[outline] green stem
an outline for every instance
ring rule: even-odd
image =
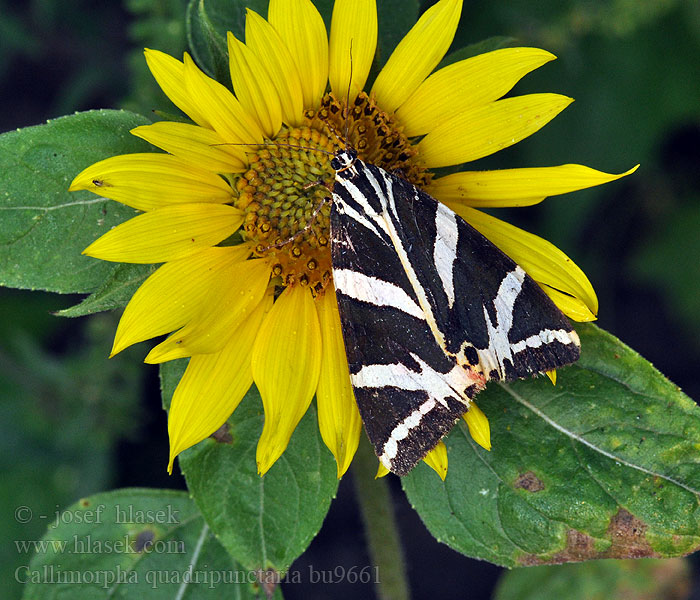
[[[392,505],[392,501],[388,483],[385,478],[375,479],[378,465],[377,459],[368,441],[363,436],[352,464],[352,474],[358,503],[361,511],[370,558],[373,564],[377,567],[376,580],[378,587],[377,593],[380,600],[409,600],[410,596],[408,586],[402,548]]]

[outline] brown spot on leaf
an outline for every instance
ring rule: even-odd
[[[604,550],[598,551],[595,547],[595,539],[587,534],[574,529],[568,529],[565,549],[551,556],[528,554],[519,559],[519,563],[525,566],[531,566],[549,564],[558,564],[604,558],[660,558],[659,554],[653,551],[645,536],[647,525],[623,508],[620,508],[616,514],[611,518],[607,531],[607,536],[612,544]]]
[[[233,438],[230,432],[230,427],[228,423],[224,423],[223,425],[210,436],[219,443],[229,444],[233,443]]]
[[[92,503],[87,499],[82,499],[80,500],[80,504],[83,508],[87,508]]]
[[[607,530],[612,545],[603,553],[605,558],[626,558],[659,557],[657,553],[653,551],[645,536],[647,525],[622,507],[612,518]]]
[[[520,563],[525,566],[534,566],[548,564],[560,564],[570,562],[579,562],[599,557],[595,550],[595,539],[584,533],[574,529],[567,530],[567,540],[565,549],[557,553],[550,557],[542,557],[533,554],[529,554],[520,559]]]
[[[153,543],[155,539],[155,534],[152,530],[148,529],[142,531],[138,533],[134,542],[134,548],[138,553],[142,552],[150,547]]]
[[[574,529],[570,529],[567,533],[567,542],[566,551],[561,554],[559,562],[570,562],[587,560],[595,556],[595,551],[594,538],[584,533]]]
[[[258,569],[256,572],[256,579],[268,600],[272,598],[276,589],[279,584],[281,579],[279,573],[273,569]]]
[[[518,476],[513,485],[515,489],[521,488],[529,492],[537,492],[542,491],[545,487],[544,483],[531,471],[525,473]]]

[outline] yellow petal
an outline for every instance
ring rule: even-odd
[[[298,70],[288,49],[275,29],[264,19],[252,10],[247,10],[245,34],[247,46],[256,54],[265,67],[278,93],[282,110],[282,117],[285,123],[293,127],[299,126],[303,119],[304,104],[301,81]]]
[[[377,41],[377,17],[376,0],[337,0],[334,4],[331,23],[330,46],[329,80],[332,92],[338,100],[344,101],[349,93],[351,102],[363,89],[374,58]]]
[[[548,196],[562,194],[599,185],[622,178],[634,172],[639,165],[621,174],[608,174],[582,165],[569,164],[554,167],[510,169],[487,171],[470,171],[455,173],[432,181],[426,188],[427,192],[443,202],[450,201],[461,202],[468,206],[481,207],[527,206],[538,203]]]
[[[547,371],[546,370],[545,375],[549,378],[553,385],[556,385],[557,376],[557,372],[555,368],[551,370]]]
[[[201,127],[184,123],[162,121],[149,125],[136,127],[129,132],[166,151],[185,160],[189,163],[201,168],[217,173],[236,173],[246,171],[247,163],[243,149],[239,146],[226,145],[221,137],[214,131]]]
[[[319,375],[321,358],[321,335],[315,303],[308,288],[296,286],[286,288],[277,300],[263,322],[252,351],[252,369],[254,380],[261,394],[265,413],[264,428],[258,444],[256,458],[259,472],[262,476],[283,453],[296,426],[306,411],[316,390]]]
[[[247,113],[240,103],[228,89],[199,70],[187,53],[184,54],[184,82],[190,96],[197,103],[214,130],[220,135],[224,142],[232,144],[253,144],[261,142],[263,138],[263,132],[253,116]]]
[[[512,145],[536,132],[568,106],[573,100],[565,96],[545,93],[520,96],[497,101],[465,111],[442,123],[425,136],[418,144],[419,160],[428,167],[439,167],[459,164],[487,156]]]
[[[270,0],[267,18],[277,31],[289,50],[299,73],[302,86],[303,102],[304,108],[317,108],[325,90],[328,77],[328,42],[326,29],[321,15],[310,0]]]
[[[426,455],[423,460],[429,466],[438,474],[444,482],[447,473],[448,463],[447,450],[445,445],[441,440],[437,446]],[[380,478],[385,476],[390,472],[388,468],[380,462],[374,479]]]
[[[474,441],[487,450],[491,451],[490,428],[488,418],[473,401],[469,407],[468,411],[462,415],[468,426],[470,434]]]
[[[168,416],[168,428],[170,440],[170,454],[168,471],[172,473],[173,461],[177,455],[215,432],[233,412],[253,382],[250,364],[250,352],[266,310],[272,303],[272,296],[268,295],[267,299],[259,304],[220,352],[192,357],[185,372],[174,393]]]
[[[459,20],[462,7],[462,0],[442,0],[426,11],[398,45],[375,80],[372,91],[380,108],[387,112],[392,112],[405,102],[437,65],[443,57],[452,43]]]
[[[379,462],[378,467],[377,474],[376,472],[375,479],[377,479],[383,477],[390,473],[389,469],[383,464],[384,463]]]
[[[440,441],[437,446],[426,455],[423,460],[429,466],[438,474],[444,482],[448,468],[448,464],[447,449],[444,442]]]
[[[361,420],[352,389],[335,293],[332,289],[327,289],[325,294],[319,297],[316,303],[318,311],[322,340],[322,353],[317,392],[317,400],[319,427],[324,442],[336,459],[338,478],[342,477],[350,465],[358,445],[362,426]]]
[[[190,356],[218,352],[260,302],[267,287],[270,277],[270,265],[268,260],[256,259],[232,264],[221,272],[217,280],[210,288],[210,292],[201,304],[200,309],[185,326],[167,339],[153,348],[143,362],[155,364]]]
[[[486,214],[479,210],[448,202],[446,204],[462,217],[517,263],[536,281],[581,301],[593,315],[597,314],[598,301],[590,281],[577,265],[565,254],[552,244],[542,238]],[[550,296],[563,312],[565,307],[560,305],[555,297]]]
[[[139,153],[112,157],[93,164],[78,174],[71,184],[69,191],[87,190],[140,210],[146,211],[173,204],[202,202],[215,203],[224,203],[232,201],[232,191],[230,186],[219,176],[209,171],[193,167],[190,163],[177,157],[165,154],[147,153]]]
[[[282,120],[282,112],[279,95],[264,65],[250,48],[235,38],[229,31],[227,37],[228,43],[230,74],[236,96],[247,113],[254,116],[267,138],[274,138],[281,126]]]
[[[506,93],[526,74],[555,58],[551,53],[535,48],[505,48],[466,59],[443,68],[428,77],[397,111],[397,117],[404,127],[404,132],[408,137],[426,134],[446,120],[469,109],[495,101]]]
[[[173,103],[192,119],[196,123],[204,127],[211,127],[211,125],[200,109],[197,101],[190,96],[184,84],[184,66],[182,62],[158,50],[146,49],[144,53],[149,68],[160,87]]]
[[[539,282],[539,285],[565,315],[571,319],[578,322],[588,322],[595,321],[597,317],[585,303],[580,299],[564,293],[545,284]]]
[[[111,354],[113,356],[132,344],[176,330],[189,321],[201,308],[201,304],[207,296],[211,287],[223,271],[231,265],[244,260],[250,255],[251,247],[247,243],[237,246],[208,248],[192,256],[165,264],[148,277],[135,293],[126,307],[118,326]]]
[[[117,226],[106,233],[84,250],[83,254],[108,261],[146,264],[177,260],[193,254],[204,248],[214,246],[234,233],[243,222],[243,213],[236,208],[226,205],[200,203],[198,204],[182,204],[164,207],[137,216]]]

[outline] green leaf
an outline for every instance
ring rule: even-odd
[[[77,317],[95,313],[125,307],[138,288],[156,269],[156,265],[126,264],[119,264],[112,272],[102,286],[91,295],[75,306],[57,312],[57,316],[70,317]]]
[[[240,40],[244,40],[246,8],[249,8],[265,17],[267,13],[268,0],[191,0],[188,6],[186,14],[186,30],[188,42],[193,56],[198,65],[211,76],[231,89],[226,35],[229,30]]]
[[[492,452],[485,451],[471,440],[464,426],[456,427],[447,439],[449,468],[444,484],[423,464],[401,481],[410,500],[435,538],[465,554],[507,566],[568,562],[595,558],[668,557],[687,554],[700,547],[700,511],[697,504],[700,487],[700,409],[649,363],[612,336],[592,325],[579,325],[583,354],[578,364],[559,370],[556,387],[545,378],[490,386],[476,400],[491,422]]]
[[[242,42],[245,37],[245,23],[246,9],[252,10],[266,18],[269,0],[190,0],[186,14],[186,28],[188,43],[194,58],[198,65],[211,76],[231,89],[226,34],[229,30]],[[329,32],[332,9],[332,0],[313,0],[314,4],[323,18]]]
[[[226,36],[225,31],[221,33],[217,31],[207,11],[210,3],[203,0],[191,0],[187,8],[185,23],[188,43],[195,62],[209,75],[231,88],[230,77],[228,73],[228,57]]]
[[[94,600],[116,597],[129,599],[216,598],[259,598],[259,592],[251,584],[256,577],[233,562],[217,541],[193,503],[185,493],[152,489],[124,489],[92,496],[81,500],[60,514],[39,545],[17,546],[18,553],[36,551],[28,567],[17,569],[16,576],[26,585],[23,597],[28,600],[63,598]],[[233,590],[231,582],[238,583]]]
[[[169,410],[170,403],[175,390],[186,369],[188,363],[188,359],[178,359],[161,364],[159,372],[161,384],[161,394],[163,407],[166,411]]]
[[[565,598],[569,600],[646,600],[657,598],[682,600],[688,598],[691,582],[689,566],[686,559],[657,560],[652,559],[617,561],[592,561],[585,563],[515,569],[504,574],[499,581],[493,600],[549,600],[553,598]]]
[[[285,572],[291,564],[307,547],[321,526],[338,486],[336,465],[332,456],[323,443],[318,428],[315,408],[311,407],[298,425],[284,454],[262,478],[257,474],[256,449],[264,421],[263,407],[257,389],[252,387],[227,423],[214,439],[210,437],[179,456],[180,467],[187,481],[190,493],[218,539],[235,560],[251,570]],[[167,363],[161,367],[164,400],[167,405],[182,371],[184,361],[174,365]]]
[[[90,164],[112,155],[150,150],[150,145],[128,133],[131,128],[148,123],[144,117],[124,111],[101,110],[75,114],[50,121],[45,124],[0,134],[0,285],[65,293],[80,293],[94,291],[114,268],[111,264],[81,255],[82,250],[102,234],[135,214],[133,209],[84,191],[71,193],[67,191],[72,178]]]

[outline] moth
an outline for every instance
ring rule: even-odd
[[[338,151],[330,163],[335,172],[330,219],[330,242],[333,276],[352,386],[367,434],[381,463],[397,475],[405,475],[431,450],[469,408],[471,400],[490,380],[510,380],[531,376],[575,362],[580,356],[580,340],[570,323],[531,277],[478,231],[444,205],[400,177],[359,159],[355,150],[348,148]]]

